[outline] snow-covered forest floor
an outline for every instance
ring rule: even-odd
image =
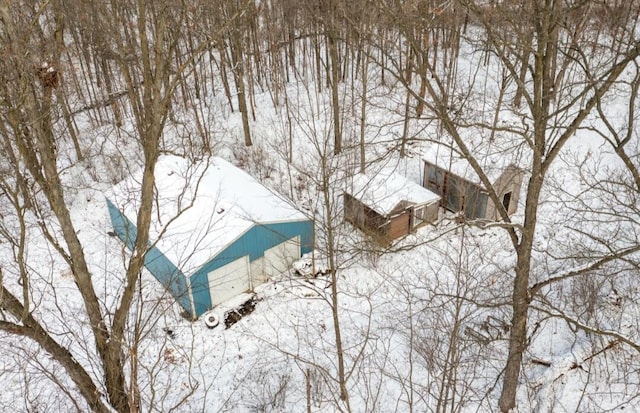
[[[388,165],[418,184],[422,179],[422,155],[434,150],[438,142],[452,145],[435,116],[406,116],[407,85],[388,74],[383,83],[379,64],[369,64],[364,98],[362,78],[345,77],[338,90],[344,150],[335,155],[331,87],[315,84],[312,68],[290,79],[274,104],[273,90],[254,90],[250,123],[253,146],[244,146],[241,113],[230,108],[218,77],[210,80],[210,94],[198,99],[198,120],[208,132],[199,131],[192,112],[179,105],[167,121],[162,138],[162,151],[200,161],[214,154],[239,166],[315,220],[317,251],[327,251],[327,228],[334,230],[337,268],[338,313],[346,374],[348,405],[340,396],[330,275],[307,280],[289,272],[256,288],[256,310],[228,329],[206,327],[202,320],[186,320],[179,305],[145,269],[140,274],[123,345],[136,365],[127,364],[127,380],[139,383],[139,406],[144,411],[269,412],[339,411],[368,412],[497,412],[508,347],[516,251],[502,224],[462,221],[441,209],[439,220],[388,246],[379,246],[342,218],[342,194],[360,168],[360,132],[364,128],[366,171],[371,174]],[[632,185],[624,163],[597,132],[607,130],[599,116],[589,115],[583,128],[569,139],[548,171],[538,206],[530,286],[543,282],[532,299],[516,412],[640,411],[640,328],[637,253],[608,261],[585,275],[544,284],[545,280],[572,274],[637,243],[637,199],[618,189]],[[83,110],[74,116],[85,158],[78,161],[72,141],[59,140],[56,150],[65,199],[82,244],[102,311],[112,320],[125,287],[124,276],[130,253],[117,238],[107,235],[112,230],[105,199],[116,184],[144,166],[132,110],[124,105],[122,126]],[[25,212],[26,257],[31,312],[99,383],[102,369],[82,299],[67,262],[55,251],[56,240],[64,245],[59,224],[45,206],[36,213]],[[524,231],[526,191],[532,165],[530,147],[509,130],[532,125],[526,115],[509,104],[502,104],[501,87],[511,99],[515,84],[503,85],[503,66],[471,43],[462,42],[457,63],[457,87],[468,93],[461,98],[462,139],[480,152],[492,149],[525,170],[525,177],[517,211],[510,219],[518,231]],[[0,333],[0,411],[83,411],[87,408],[69,377],[46,351],[23,335]],[[624,128],[630,99],[625,85],[604,99],[600,108],[617,129]],[[0,241],[0,266],[6,288],[18,295],[24,286],[12,270],[18,261],[15,245]],[[472,124],[491,123],[498,112],[500,123],[491,139]],[[10,211],[1,229],[11,232],[20,227]],[[638,164],[638,133],[632,132],[633,163]],[[622,76],[629,85],[637,74],[629,69]],[[365,124],[360,121],[363,99],[366,103]],[[318,183],[324,178],[329,185],[325,191]],[[3,311],[2,320],[17,320]],[[0,201],[8,212],[9,198]],[[52,233],[43,232],[42,219]]]

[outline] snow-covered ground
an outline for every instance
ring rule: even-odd
[[[267,92],[256,95],[256,121],[251,125],[255,143],[252,148],[242,148],[240,114],[221,110],[216,123],[225,124],[225,131],[215,134],[217,152],[288,198],[304,212],[317,217],[319,249],[326,240],[323,224],[330,218],[337,229],[339,312],[350,406],[353,412],[432,411],[442,402],[452,411],[495,411],[506,356],[512,279],[516,255],[505,232],[498,227],[461,226],[444,211],[436,226],[427,226],[384,250],[370,243],[355,228],[341,222],[340,195],[359,165],[357,138],[359,125],[354,111],[359,99],[346,84],[343,93],[346,150],[339,156],[331,155],[330,93],[294,82],[286,90],[293,113],[286,113],[284,107],[274,108]],[[206,327],[203,321],[182,319],[179,307],[147,272],[142,272],[140,294],[132,311],[128,348],[136,349],[144,410],[167,411],[176,405],[178,411],[235,412],[274,411],[289,412],[345,410],[345,403],[338,399],[337,358],[329,276],[308,280],[289,274],[258,287],[256,310],[228,329]],[[640,411],[639,382],[640,353],[612,336],[589,336],[554,315],[583,311],[578,317],[631,339],[638,339],[637,273],[631,263],[610,276],[594,275],[580,282],[562,282],[547,290],[531,315],[531,342],[525,354],[517,411],[559,412],[615,410]],[[572,269],[585,261],[578,248],[602,251],[603,244],[579,235],[585,228],[617,247],[633,241],[635,222],[619,222],[614,216],[591,223],[588,207],[601,210],[606,193],[584,181],[581,172],[601,172],[603,177],[618,165],[597,135],[584,131],[571,141],[554,167],[541,204],[532,283]],[[135,145],[125,137],[134,130],[126,124],[118,134],[111,126],[96,127],[79,118],[88,154],[87,160],[63,167],[68,202],[106,313],[112,313],[122,288],[126,251],[118,240],[107,235],[111,228],[103,195],[140,166]],[[89,371],[98,376],[100,369],[73,278],[38,229],[35,217],[26,217],[30,223],[29,266],[34,277],[33,310]],[[75,408],[55,381],[69,382],[63,374],[48,375],[58,367],[39,349],[27,341],[4,335],[0,339],[0,410],[51,411]],[[376,159],[379,166],[391,164],[412,180],[421,182],[421,153],[429,151],[431,143],[420,140],[437,129],[413,121],[408,158],[401,158],[392,143],[402,134],[404,96],[400,88],[378,84],[373,70],[367,121],[367,158]],[[317,185],[325,171],[331,185],[331,211],[327,209]],[[180,126],[168,126],[165,140],[179,148]],[[13,257],[8,245],[0,245],[0,262],[9,269]],[[522,223],[524,193],[513,222]],[[222,95],[212,100],[210,107],[224,107]],[[492,79],[490,66],[477,76]],[[528,160],[517,149],[518,159],[525,168]],[[135,335],[134,323],[139,323],[141,335]],[[634,204],[623,213],[632,216]],[[461,64],[461,74],[471,70]]]

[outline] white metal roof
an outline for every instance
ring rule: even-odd
[[[353,190],[348,192],[355,198],[380,214],[384,216],[388,215],[398,204],[404,201],[416,205],[433,203],[439,201],[440,196],[425,188],[420,185],[409,180],[398,173],[392,167],[385,167],[374,175],[362,174],[358,174],[353,177]]]
[[[216,157],[194,164],[187,159],[176,156],[160,156],[155,168],[156,192],[150,235],[150,241],[158,240],[157,247],[187,275],[201,266],[257,223],[269,223],[307,220],[305,216],[282,198],[265,187],[245,172],[222,159]],[[142,178],[142,169],[119,184],[114,190],[112,202],[135,224]]]

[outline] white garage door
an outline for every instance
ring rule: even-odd
[[[237,295],[250,290],[249,257],[245,256],[237,260],[231,262],[213,271],[208,274],[208,279],[211,297],[211,305],[214,306]]]
[[[300,240],[299,235],[269,249],[264,252],[264,274],[269,277],[276,276],[288,270],[293,262],[300,257]]]

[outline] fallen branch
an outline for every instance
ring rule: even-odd
[[[587,357],[583,359],[581,363],[573,363],[570,368],[569,370],[572,370],[582,366],[582,364],[594,358],[608,350],[614,347],[620,343],[620,340],[616,339],[615,339],[608,343],[609,344],[603,348],[593,353]]]

